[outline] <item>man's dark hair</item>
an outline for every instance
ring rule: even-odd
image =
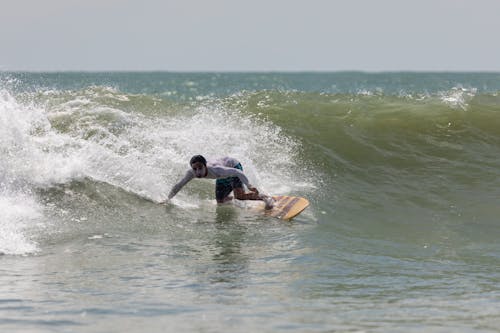
[[[195,163],[200,162],[204,165],[206,166],[207,162],[205,158],[201,155],[196,155],[192,157],[190,161],[190,165],[193,165]]]

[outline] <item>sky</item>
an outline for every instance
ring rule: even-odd
[[[245,0],[0,0],[0,71],[22,70],[29,71],[324,71],[500,71],[500,0]]]

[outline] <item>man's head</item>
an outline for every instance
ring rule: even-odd
[[[200,178],[205,177],[207,176],[208,172],[206,165],[207,163],[206,159],[202,156],[200,155],[196,155],[192,157],[190,161],[190,165],[194,172],[196,177]]]

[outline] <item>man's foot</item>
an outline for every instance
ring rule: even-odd
[[[264,201],[265,205],[265,209],[268,210],[272,209],[274,206],[274,199],[272,197],[265,195],[261,195],[261,199]]]

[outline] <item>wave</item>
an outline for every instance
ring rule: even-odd
[[[425,95],[409,96],[388,96],[381,94],[359,94],[355,95],[333,94],[315,94],[296,92],[262,92],[246,95],[243,103],[240,97],[228,100],[229,105],[243,105],[246,112],[262,115],[288,132],[309,143],[311,148],[316,147],[335,155],[352,163],[366,159],[366,163],[373,163],[377,156],[383,157],[382,163],[388,163],[386,157],[403,155],[407,152],[421,151],[431,147],[437,149],[435,153],[446,158],[446,153],[464,149],[466,142],[497,146],[500,132],[500,96],[496,94],[486,94],[476,95],[473,91],[458,89],[430,96]]]
[[[12,202],[16,196],[24,195],[39,214],[18,215],[12,207],[13,215],[5,223],[12,226],[20,220],[29,220],[35,217],[41,223],[58,216],[65,220],[64,214],[51,213],[40,190],[87,179],[107,184],[156,202],[164,199],[169,190],[183,174],[192,155],[202,153],[208,157],[229,155],[240,159],[252,182],[264,190],[279,194],[314,186],[307,178],[307,174],[296,167],[295,159],[300,149],[300,143],[284,133],[278,126],[254,116],[242,114],[237,110],[225,109],[217,104],[203,103],[185,105],[163,101],[153,96],[125,94],[109,87],[91,87],[78,91],[44,91],[14,95],[5,89],[1,91],[0,106],[0,140],[2,144],[2,154],[0,182],[6,196],[5,202]],[[179,195],[179,200],[187,200],[189,195],[203,199],[211,196],[212,186],[201,184],[188,189]],[[31,249],[18,244],[17,250],[5,249],[1,251],[17,254]],[[19,235],[19,239],[25,239],[30,230],[12,229]],[[294,175],[298,173],[303,175],[298,182]]]
[[[496,198],[499,194],[500,97],[497,93],[479,93],[473,89],[456,88],[433,94],[389,95],[379,92],[361,91],[356,94],[269,90],[243,91],[224,97],[202,96],[185,100],[171,99],[164,95],[131,94],[109,86],[90,86],[75,90],[47,89],[18,92],[4,88],[0,90],[0,138],[2,159],[0,163],[0,204],[9,212],[1,222],[10,235],[4,237],[0,251],[9,255],[38,252],[36,228],[70,223],[81,219],[77,200],[54,206],[50,189],[69,186],[69,192],[89,190],[99,198],[102,190],[111,198],[122,198],[114,189],[156,202],[161,200],[184,172],[190,156],[201,153],[209,157],[228,155],[240,158],[252,182],[265,191],[275,194],[308,195],[319,218],[336,216],[341,220],[384,218],[390,210],[396,219],[408,218],[408,209],[413,209],[412,217],[431,220],[458,215],[493,222],[498,213]],[[213,200],[213,185],[202,182],[185,188],[176,198],[181,205],[198,200]],[[87,181],[104,184],[108,186],[73,186]],[[114,205],[104,199],[102,204]],[[73,210],[74,214],[61,213]],[[67,195],[64,190],[57,195]]]
[[[342,225],[363,224],[358,228],[364,232],[371,228],[365,225],[381,219],[380,229],[388,233],[387,227],[406,223],[440,225],[470,223],[496,225],[498,210],[497,198],[500,194],[500,161],[498,154],[500,143],[500,96],[496,93],[479,94],[473,90],[456,88],[449,91],[431,95],[411,95],[397,96],[374,93],[344,94],[331,94],[266,91],[228,98],[228,105],[241,105],[245,112],[261,116],[283,129],[284,133],[300,140],[303,148],[302,157],[313,165],[324,182],[316,195],[316,203],[325,215],[325,219],[343,221]]]

